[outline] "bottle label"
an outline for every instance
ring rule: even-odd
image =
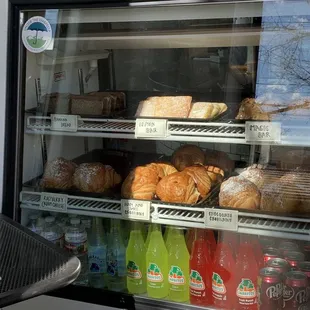
[[[133,261],[130,261],[130,259],[127,265],[127,277],[134,279],[140,279],[142,278],[142,274],[140,270],[138,265]]]
[[[106,246],[89,246],[88,251],[89,272],[94,273],[105,273],[107,268],[106,259]]]
[[[238,298],[239,305],[252,305],[257,304],[257,298],[256,300],[257,295],[255,287],[253,283],[250,279],[244,278],[243,278],[237,288],[236,293],[236,294]]]
[[[158,283],[163,282],[163,275],[160,269],[157,264],[153,263],[150,263],[147,270],[147,279],[149,282],[153,282]]]
[[[212,287],[213,297],[216,299],[220,300],[224,300],[225,298],[224,294],[225,295],[227,291],[225,286],[224,282],[221,277],[218,273],[213,273],[212,280]]]
[[[184,285],[186,282],[184,274],[181,268],[177,266],[171,266],[171,268],[168,275],[168,281],[170,284],[179,286],[180,285]]]
[[[202,277],[198,271],[192,269],[190,275],[190,290],[192,295],[197,296],[202,296],[202,291],[204,291],[206,287]]]
[[[117,251],[115,251],[111,250],[113,251],[108,251],[107,258],[107,273],[112,276],[126,276],[126,268],[125,257],[125,253],[117,253]]]
[[[87,236],[86,232],[82,234],[68,233],[66,233],[65,238],[65,247],[68,251],[74,255],[81,255],[87,253]]]

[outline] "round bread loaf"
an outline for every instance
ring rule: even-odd
[[[40,183],[41,186],[46,188],[63,189],[70,189],[73,185],[73,175],[77,166],[76,164],[69,160],[59,157],[52,161],[47,163],[45,167],[42,179]]]
[[[232,177],[222,183],[221,185],[219,197],[219,203],[221,207],[228,207],[244,209],[253,209],[251,210],[259,209],[260,199],[260,193],[256,185],[244,178],[239,176],[235,177]]]
[[[164,177],[160,180],[156,188],[156,194],[160,200],[165,201],[163,202],[180,203],[193,204],[197,202],[199,198],[200,194],[197,188],[194,180],[188,173],[182,172],[177,172]]]
[[[121,178],[114,170],[111,166],[105,165],[101,163],[84,163],[79,165],[75,172],[73,176],[73,182],[75,187],[81,191],[86,192],[97,193],[101,193],[108,189],[113,187],[121,182]]]
[[[203,151],[198,147],[194,145],[183,145],[174,152],[172,158],[172,163],[176,168],[178,171],[182,171],[187,167],[192,166],[198,164],[203,165],[205,160],[205,155]]]
[[[123,198],[130,199],[142,199],[149,200],[153,199],[155,194],[157,185],[159,180],[159,177],[156,166],[149,165],[147,166],[141,166],[137,167],[132,171],[129,174],[125,180],[122,185],[121,193]]]
[[[255,184],[258,188],[259,190],[264,184],[264,171],[258,168],[249,167],[240,174],[243,177]]]

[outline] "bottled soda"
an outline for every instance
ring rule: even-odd
[[[41,234],[43,230],[43,226],[40,225],[39,220],[39,214],[33,214],[29,216],[29,222],[27,226],[28,229],[35,233],[39,234],[39,235]]]
[[[192,249],[193,243],[195,239],[195,230],[192,228],[188,229],[187,229],[185,238],[188,251],[190,254],[192,251]]]
[[[235,293],[234,287],[235,285],[234,274],[235,276],[235,263],[234,259],[230,245],[222,241],[218,243],[214,259],[213,269],[212,276],[212,292],[213,302],[216,307],[226,309],[232,309]]]
[[[87,234],[85,228],[80,223],[80,218],[71,218],[70,222],[70,226],[67,227],[65,235],[65,247],[69,252],[78,257],[81,263],[81,271],[79,276],[75,282],[77,284],[84,285],[88,285],[88,273],[87,250]]]
[[[107,246],[104,237],[104,232],[102,223],[102,219],[97,217],[93,217],[91,226],[91,230],[88,239],[88,255],[89,277],[89,282],[90,286],[97,288],[105,288],[105,276],[107,269],[106,257],[107,253]]]
[[[108,241],[107,254],[107,261],[108,289],[114,291],[124,291],[126,288],[126,250],[123,241],[120,225],[120,220],[111,220],[110,232]]]
[[[167,235],[167,240],[165,242],[166,247],[169,254],[169,249],[171,246],[172,245],[174,236],[178,233],[178,229],[174,227],[170,227]]]
[[[195,229],[195,239],[190,259],[190,300],[191,304],[201,306],[206,306],[212,303],[211,277],[212,279],[211,264],[211,260],[206,240],[206,234],[204,230],[200,229]]]
[[[168,263],[169,271],[168,275],[169,289],[169,299],[173,301],[180,302],[185,302],[189,300],[189,255],[185,241],[183,230],[175,228],[172,234],[171,239],[171,243],[168,249]]]
[[[135,294],[142,294],[146,292],[146,263],[145,259],[146,253],[143,237],[141,229],[141,225],[137,222],[132,222],[132,229],[130,235],[128,245],[126,252],[127,279],[127,288],[130,293]]]
[[[148,227],[147,237],[145,243],[145,248],[147,252],[149,244],[150,241],[151,233],[155,224],[150,224]]]
[[[257,278],[259,271],[254,252],[252,245],[250,243],[243,241],[240,245],[238,254],[236,260],[235,277],[236,281],[235,294],[235,301],[236,309],[241,310],[257,310],[258,305],[257,302]]]
[[[63,233],[60,227],[56,224],[55,219],[55,217],[49,216],[45,218],[45,224],[43,227],[41,234],[42,237],[51,242],[62,248],[63,246]]]
[[[216,242],[215,238],[214,233],[212,230],[206,229],[205,231],[206,237],[206,241],[208,246],[208,250],[211,258],[211,261],[213,261],[215,252],[216,252]]]
[[[149,297],[156,298],[164,298],[168,296],[169,291],[167,275],[168,275],[168,253],[162,235],[160,226],[157,224],[153,224],[151,229],[150,236],[150,240],[146,255],[147,281],[147,293]]]

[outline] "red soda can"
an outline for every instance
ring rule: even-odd
[[[286,273],[291,269],[290,265],[285,259],[279,258],[272,258],[274,259],[270,259],[267,263],[267,267],[270,267],[278,270],[282,275]]]
[[[308,284],[307,276],[305,273],[298,271],[291,271],[286,273],[284,282],[283,291],[283,309],[301,309],[299,308],[308,302],[307,288]]]
[[[278,248],[280,252],[280,254],[282,257],[285,256],[286,252],[289,251],[298,251],[299,249],[298,245],[296,245],[298,244],[290,241],[284,241],[282,242],[281,242]]]
[[[287,251],[284,257],[286,261],[290,264],[291,268],[292,271],[297,270],[298,270],[298,264],[303,261],[304,261],[305,257],[305,255],[303,253],[295,251],[289,251],[288,253]]]
[[[307,290],[308,294],[308,298],[310,298],[310,262],[306,261],[302,262],[299,262],[298,266],[299,270],[307,275],[308,281],[308,286]],[[310,310],[310,307],[309,308]]]
[[[278,310],[282,309],[283,305],[283,285],[280,272],[273,268],[267,267],[260,270],[258,278],[258,306],[260,310]]]
[[[275,258],[279,258],[280,257],[279,250],[275,248],[269,247],[264,250],[264,255],[263,253],[264,259],[264,265],[267,266],[267,262],[271,259]]]
[[[259,241],[263,250],[264,250],[271,247],[274,248],[276,247],[276,244],[274,240],[269,237],[261,237],[263,236],[259,237]]]

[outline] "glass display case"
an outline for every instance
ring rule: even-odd
[[[82,263],[82,272],[74,285],[54,294],[58,296],[129,309],[198,309],[310,309],[309,289],[310,273],[310,202],[309,197],[310,149],[309,126],[310,114],[310,64],[309,43],[310,2],[305,0],[289,1],[199,1],[75,2],[61,1],[57,3],[14,1],[11,7],[12,30],[9,48],[8,115],[4,194],[4,213],[46,238],[78,256]]]

